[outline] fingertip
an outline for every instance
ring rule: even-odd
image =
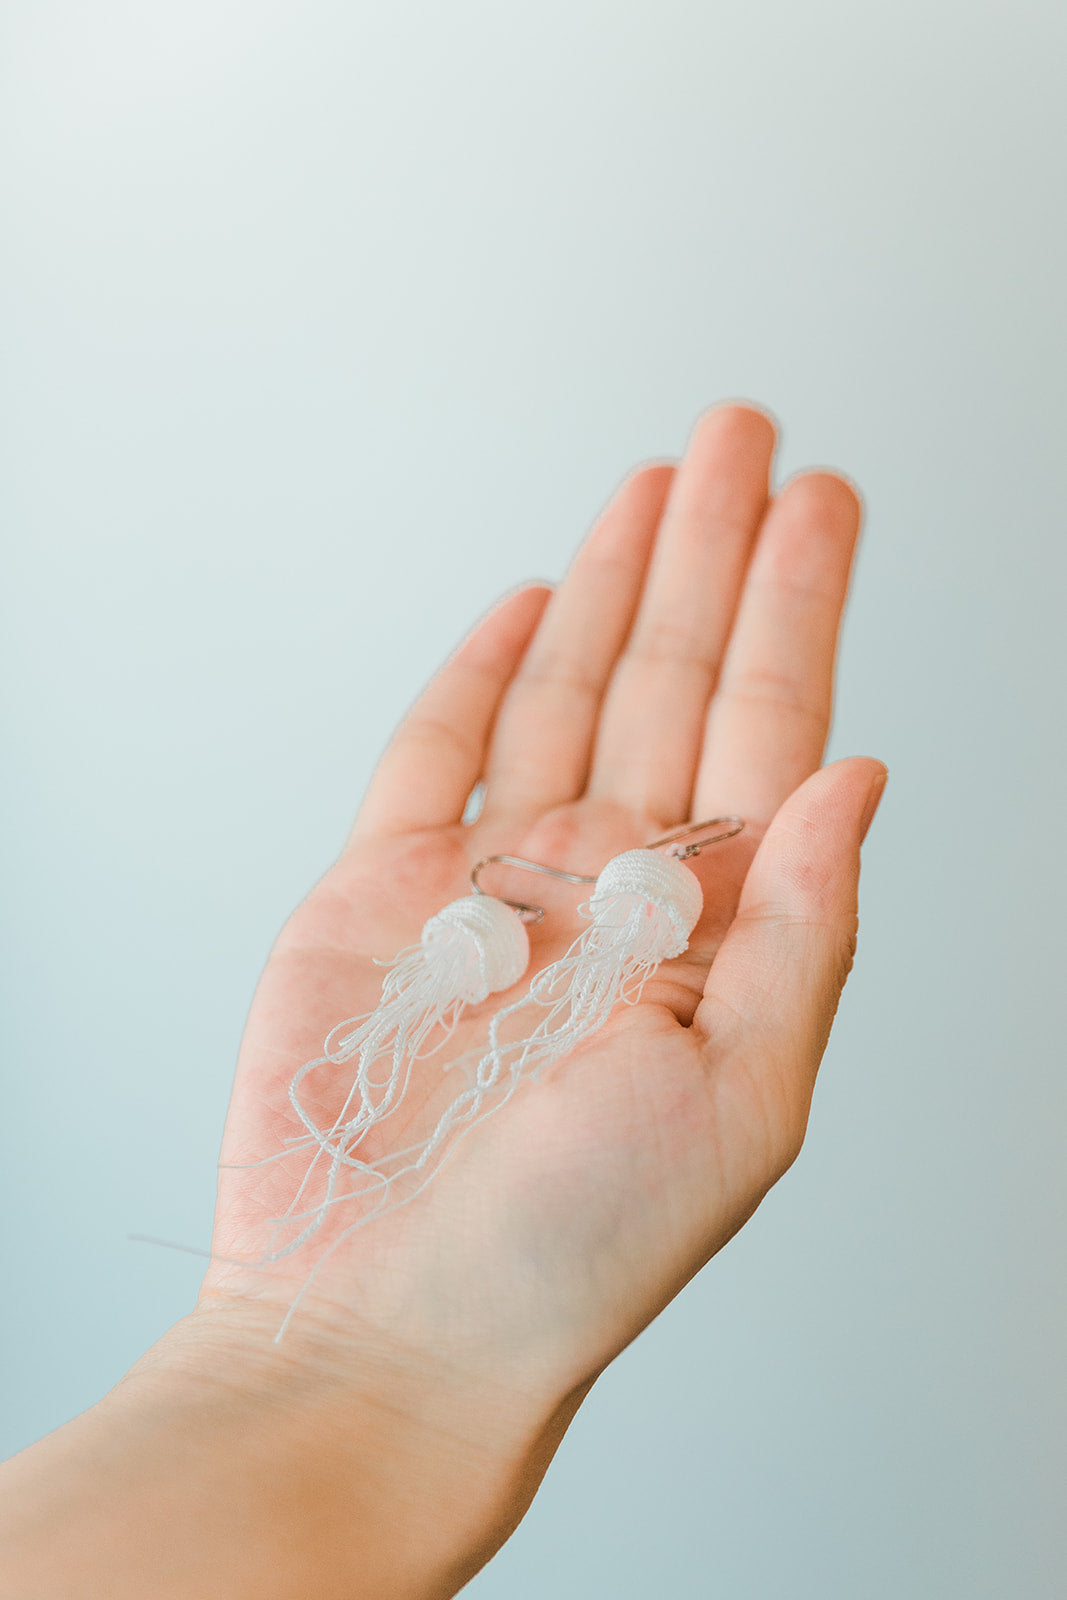
[[[877,758],[862,756],[840,758],[822,769],[853,800],[860,794],[865,795],[874,786],[884,787],[888,774],[888,768],[885,763]]]
[[[876,769],[871,778],[868,793],[860,820],[860,844],[864,842],[877,812],[888,781],[888,768],[880,762],[875,764]]]
[[[874,795],[874,808],[870,812],[871,819],[887,780],[888,769],[882,761],[872,757],[854,756],[839,759],[825,766],[811,776],[794,794],[783,809],[794,807],[814,823],[823,822],[841,827],[862,825],[870,797]]]
[[[764,859],[755,872],[754,884],[760,884],[765,869],[777,887],[775,893],[799,915],[831,909],[843,894],[853,898],[860,846],[885,787],[887,770],[883,762],[867,757],[848,757],[829,764],[808,778],[780,808],[759,850]]]
[[[852,477],[840,469],[824,466],[809,466],[791,474],[775,492],[779,499],[788,492],[794,496],[806,491],[818,498],[823,506],[839,509],[857,530],[862,523],[865,511],[865,499],[862,489]]]
[[[504,593],[497,605],[503,605],[517,601],[523,597],[539,597],[543,602],[554,592],[555,584],[551,579],[527,579]]]
[[[659,486],[673,479],[678,463],[668,458],[645,460],[628,474],[620,487],[626,489]]]
[[[462,658],[473,663],[495,661],[501,654],[513,657],[522,651],[534,632],[553,592],[552,584],[543,580],[530,580],[508,591],[489,607],[457,647],[449,661]]]
[[[732,399],[716,403],[701,413],[694,426],[689,441],[690,450],[713,438],[718,445],[724,438],[740,451],[754,451],[769,457],[773,452],[777,443],[779,430],[776,420],[768,410],[757,403],[742,399]]]
[[[497,617],[507,614],[514,622],[531,626],[543,611],[555,591],[555,586],[550,579],[531,579],[521,583],[505,593],[490,610],[489,615]]]
[[[594,528],[590,543],[605,538],[616,539],[620,531],[618,512],[623,509],[622,530],[632,533],[635,521],[639,529],[655,528],[661,515],[677,471],[676,463],[669,460],[649,460],[635,468],[624,477],[608,504],[607,513]]]

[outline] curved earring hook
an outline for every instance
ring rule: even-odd
[[[744,830],[745,822],[741,817],[731,815],[718,817],[694,824],[686,825],[647,845],[647,849],[658,849],[666,846],[668,855],[682,862],[699,854],[705,846],[727,840],[740,834]],[[721,832],[702,839],[697,839],[683,845],[679,842],[690,835],[714,827],[725,827],[727,831]]]
[[[736,816],[725,816],[682,827],[644,847],[651,850],[668,847],[668,854],[681,862],[696,857],[706,845],[724,841],[741,833],[745,826],[744,820]],[[486,894],[479,881],[480,875],[485,868],[495,864],[508,865],[575,884],[595,884],[598,876],[573,873],[507,854],[496,854],[481,859],[471,868],[470,879],[473,892],[482,895]],[[524,922],[539,924],[545,916],[544,907],[496,896],[516,911]],[[680,842],[688,836],[713,827],[725,827],[726,831],[684,844]]]
[[[596,877],[571,873],[539,863],[505,854],[495,854],[482,859],[472,867],[470,875],[471,887],[476,894],[486,894],[479,881],[480,873],[490,865],[499,864],[508,865],[577,884],[596,883]],[[544,919],[545,911],[543,907],[499,897],[503,899],[503,903],[515,910],[523,921],[538,924]]]

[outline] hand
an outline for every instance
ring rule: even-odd
[[[258,1167],[298,1131],[286,1093],[291,1077],[340,1019],[374,1009],[385,959],[416,938],[425,919],[467,889],[472,861],[504,851],[584,873],[688,820],[740,812],[748,826],[736,841],[711,847],[693,864],[705,887],[705,912],[684,958],[663,965],[636,1006],[620,1006],[594,1039],[474,1130],[416,1200],[352,1234],[325,1260],[306,1303],[347,1339],[354,1323],[404,1347],[432,1349],[471,1371],[541,1372],[553,1385],[578,1386],[611,1359],[741,1225],[800,1149],[814,1078],[852,953],[859,841],[885,777],[878,763],[851,760],[817,773],[829,725],[834,649],[860,515],[855,491],[837,475],[807,472],[770,497],[774,427],[759,410],[727,405],[702,418],[681,465],[644,468],[622,487],[556,593],[529,586],[501,603],[460,647],[403,723],[376,774],[346,850],[282,931],[258,990],[241,1053],[223,1155],[215,1243],[219,1258],[258,1260],[308,1166],[306,1150]],[[206,1301],[255,1296],[284,1310],[313,1265],[360,1213],[347,1201],[305,1247],[251,1278],[220,1259],[206,1277]],[[542,927],[532,929],[532,971],[557,957],[579,932],[578,893],[556,896]],[[416,1066],[403,1125],[429,1127],[454,1089],[434,1055]],[[510,993],[473,1011],[444,1053],[448,1058],[484,1041],[486,1018]],[[459,821],[471,789],[485,778],[485,808],[473,827]],[[524,878],[500,891],[537,899],[545,880]],[[347,1088],[340,1068],[330,1121]]]
[[[885,782],[880,763],[852,759],[818,771],[828,727],[835,641],[860,514],[855,492],[836,475],[808,472],[769,496],[774,429],[760,411],[728,405],[702,419],[681,465],[645,468],[625,483],[556,593],[529,586],[503,602],[461,646],[402,725],[374,779],[346,850],[281,932],[249,1016],[225,1132],[213,1260],[196,1311],[172,1329],[101,1403],[0,1470],[0,1589],[59,1600],[317,1595],[357,1600],[430,1600],[455,1594],[516,1525],[581,1399],[599,1371],[742,1224],[800,1149],[817,1068],[853,951],[860,844]],[[305,1172],[307,1151],[272,1160],[295,1130],[287,1085],[336,1023],[376,1005],[382,968],[446,902],[466,892],[473,860],[504,851],[585,873],[685,821],[726,813],[745,816],[746,832],[698,857],[706,908],[684,958],[662,965],[637,1006],[619,1006],[599,1032],[469,1133],[422,1194],[330,1247],[353,1220],[351,1202],[336,1207],[306,1250],[257,1267]],[[558,956],[578,932],[577,899],[556,888],[543,927],[533,930],[533,970]],[[419,1064],[405,1107],[414,1130],[454,1089],[433,1055]],[[447,1054],[484,1042],[487,1013],[512,997],[496,995],[463,1023]],[[285,1311],[317,1260],[323,1263],[280,1345],[271,1342]],[[470,790],[485,777],[486,808],[473,827],[460,820]],[[498,891],[529,898],[529,879]]]

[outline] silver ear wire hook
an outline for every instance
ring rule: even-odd
[[[735,837],[744,830],[745,824],[742,818],[735,816],[723,816],[679,828],[645,847],[652,850],[667,847],[667,855],[683,862],[699,854],[705,846]],[[728,830],[702,839],[697,839],[683,845],[679,842],[690,835],[713,827],[724,827]]]
[[[596,877],[570,873],[539,863],[505,854],[495,854],[478,861],[471,870],[470,880],[473,891],[477,894],[487,894],[478,881],[482,870],[493,864],[509,865],[576,884],[590,884],[596,882]],[[544,919],[545,911],[541,906],[505,899],[504,903],[516,911],[524,922],[538,924]]]
[[[651,850],[668,847],[667,854],[682,862],[698,855],[705,846],[732,838],[742,832],[745,826],[744,820],[736,816],[725,816],[682,827],[644,847]],[[471,869],[470,880],[473,893],[483,895],[488,892],[481,887],[479,879],[483,869],[495,864],[508,865],[575,884],[595,884],[597,876],[576,874],[508,854],[496,854],[481,859]],[[522,921],[535,925],[540,923],[546,914],[544,908],[538,905],[497,897],[518,913]],[[722,827],[727,830],[683,845],[680,841],[691,835],[714,827]]]

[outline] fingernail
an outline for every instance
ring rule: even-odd
[[[861,820],[860,833],[860,842],[864,841],[875,816],[885,788],[888,776],[888,770],[884,767],[873,779],[866,800]]]

